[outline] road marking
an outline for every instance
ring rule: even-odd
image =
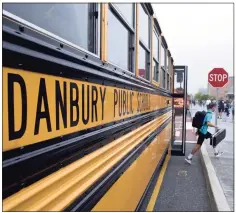
[[[188,174],[186,170],[182,170],[178,171],[178,176],[187,176]]]
[[[160,189],[161,185],[163,181],[164,177],[167,167],[170,157],[170,155],[167,155],[166,159],[163,166],[161,170],[158,178],[153,192],[147,207],[146,211],[153,211],[155,205]]]

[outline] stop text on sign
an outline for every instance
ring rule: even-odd
[[[228,77],[228,75],[226,74],[210,74],[209,77],[209,81],[212,81],[210,82],[215,81],[220,81],[218,82],[225,81]]]

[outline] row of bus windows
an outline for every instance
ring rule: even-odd
[[[63,39],[88,51],[100,56],[100,39],[101,11],[100,4],[93,3],[87,4],[70,4],[48,3],[50,4],[36,3],[33,4],[29,3],[5,3],[3,5],[3,9]],[[109,5],[108,9],[107,50],[108,61],[113,64],[123,69],[133,72],[135,71],[134,61],[135,34],[135,4],[119,4],[115,3]],[[152,60],[154,72],[153,78],[156,82],[160,82],[160,69],[163,73],[162,86],[167,89],[165,84],[166,80],[166,76],[168,69],[169,59],[166,55],[166,51],[162,43],[159,38],[159,35],[156,29],[151,30],[151,20],[147,10],[143,4],[139,4],[139,10],[139,61],[138,68],[140,76],[150,81],[150,61]],[[153,59],[150,60],[151,44],[151,33],[153,33],[153,48]]]

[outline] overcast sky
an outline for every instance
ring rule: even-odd
[[[156,4],[152,3],[153,6],[162,31],[174,60],[175,65],[188,65],[188,93],[197,93],[199,88],[207,88],[207,82],[208,72],[215,67],[222,67],[229,73],[229,77],[233,75],[233,4]]]

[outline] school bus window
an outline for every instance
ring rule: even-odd
[[[134,18],[133,9],[133,4],[128,4],[125,6],[122,4],[109,4],[108,19],[108,61],[113,64],[119,67],[129,71],[133,72],[132,64],[134,55],[133,49],[134,45],[134,35],[135,31],[133,25],[131,25]],[[128,14],[128,9],[130,9],[130,14]]]
[[[100,39],[97,36],[98,27],[100,20],[100,13],[98,5],[93,3],[89,4],[71,4],[49,3],[5,3],[3,5],[3,9],[43,29],[59,37],[95,54],[99,54],[99,43]]]
[[[145,7],[141,4],[139,4],[139,33],[140,39],[143,44],[144,45],[149,48],[150,46],[150,41],[149,37],[150,38],[149,34],[150,19]]]
[[[164,47],[163,46],[162,44],[161,46],[161,66],[165,71],[166,69],[166,52]]]
[[[167,90],[169,90],[170,79],[169,78],[169,74],[167,72]]]
[[[158,63],[159,61],[159,38],[158,40],[159,36],[158,34],[154,29],[153,34],[153,56]]]
[[[166,88],[166,52],[164,47],[162,43],[161,46],[161,61],[162,77],[162,87],[165,88]]]
[[[153,80],[156,80],[154,81],[159,82],[159,41],[158,37],[159,37],[155,30],[153,32],[153,59],[154,69],[154,73]]]
[[[153,79],[157,82],[159,82],[159,68],[158,63],[154,60],[153,59],[154,65],[154,74]]]
[[[169,56],[167,51],[166,64],[166,70],[168,73],[170,69],[169,68]]]
[[[149,56],[142,45],[139,45],[139,67],[138,65],[139,69],[139,76],[148,80],[149,80],[149,67],[147,59],[149,58]]]
[[[165,70],[162,69],[162,87],[165,88],[166,88],[166,74]]]
[[[108,15],[108,60],[113,63],[120,67],[125,69],[128,70],[129,68],[128,62],[129,50],[128,45],[129,47],[129,33],[128,31],[116,17],[112,12],[113,11],[109,10]]]
[[[150,18],[146,8],[145,5],[141,4],[138,5],[139,15],[139,59],[139,63],[138,67],[139,71],[139,76],[148,80],[150,80]]]
[[[126,21],[133,27],[134,25],[134,4],[124,3],[126,4],[122,3],[114,3],[114,4],[118,9],[118,10],[123,16]]]

